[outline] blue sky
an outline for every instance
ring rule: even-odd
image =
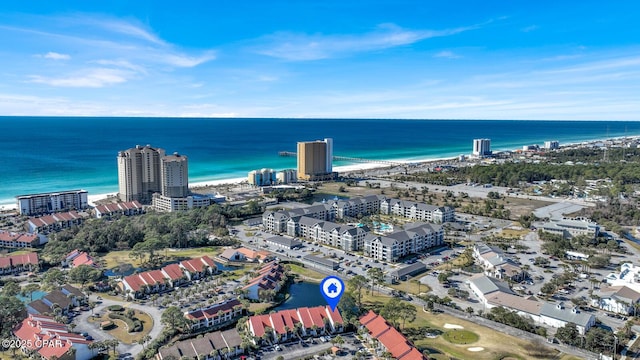
[[[156,116],[341,118],[478,119],[567,119],[640,120],[640,28],[637,24],[640,5],[637,1],[378,1],[208,1],[26,1],[4,2],[0,6],[0,115]]]

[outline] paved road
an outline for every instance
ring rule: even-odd
[[[90,301],[102,301],[94,309],[94,313],[102,313],[107,311],[106,308],[111,305],[120,305],[126,308],[130,308],[144,312],[150,315],[153,320],[153,326],[149,334],[153,340],[161,333],[163,326],[160,321],[162,312],[155,307],[142,305],[120,301],[109,300],[109,299],[98,300],[96,295],[90,295]],[[75,331],[82,333],[85,332],[89,333],[96,341],[100,341],[114,338],[111,335],[99,328],[99,323],[88,322],[88,318],[92,315],[90,311],[82,313],[73,320],[76,325]],[[134,357],[143,350],[142,345],[136,344],[128,344],[120,343],[116,349],[121,356],[125,358],[130,357]]]

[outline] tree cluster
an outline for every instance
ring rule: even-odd
[[[183,212],[161,213],[148,213],[144,215],[132,217],[123,216],[114,220],[94,219],[88,221],[82,226],[65,230],[52,235],[45,248],[45,253],[50,257],[52,264],[61,261],[66,254],[74,249],[79,249],[93,253],[103,253],[114,250],[132,249],[138,243],[149,241],[148,247],[153,248],[158,246],[171,247],[186,247],[210,245],[209,234],[212,233],[218,236],[228,236],[227,223],[227,216],[236,216],[245,208],[239,207],[214,205],[206,208],[199,208]]]
[[[486,317],[491,320],[514,327],[528,332],[535,333],[542,336],[546,336],[546,328],[534,325],[532,320],[521,316],[514,312],[506,309],[502,307],[493,307],[490,312],[486,314]]]

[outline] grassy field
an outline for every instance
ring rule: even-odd
[[[204,247],[202,248],[178,249],[167,249],[159,253],[161,255],[166,257],[166,261],[172,261],[173,259],[192,258],[206,255],[212,257],[219,255],[223,251],[223,247]],[[101,258],[106,268],[110,269],[121,265],[130,264],[136,267],[142,266],[139,260],[131,258],[129,250],[122,250],[120,251],[113,251],[106,254]]]
[[[292,272],[301,276],[303,280],[315,282],[320,281],[327,276],[316,271],[303,267],[299,265],[289,263],[291,264],[287,264],[291,269]]]
[[[493,360],[506,358],[521,359],[556,359],[559,354],[556,350],[547,347],[541,343],[531,343],[523,340],[477,324],[442,313],[425,312],[423,309],[417,308],[416,320],[411,323],[406,323],[406,328],[423,329],[429,328],[438,329],[444,333],[450,330],[445,328],[445,324],[460,325],[465,330],[478,336],[477,341],[472,344],[453,344],[440,336],[434,339],[428,338],[421,338],[414,342],[419,349],[431,351],[433,359],[447,359],[451,357],[461,359]],[[371,294],[363,291],[362,303],[379,311],[391,297],[376,294]],[[482,347],[482,351],[474,352],[468,351],[469,347]],[[566,360],[574,359],[571,357],[562,357]]]
[[[389,285],[391,288],[411,294],[419,295],[421,293],[425,293],[431,291],[428,285],[423,284],[419,284],[417,279],[411,279],[407,281],[402,281],[398,284]]]
[[[443,338],[451,343],[456,344],[472,344],[479,340],[479,336],[471,331],[463,330],[452,329],[442,334]]]

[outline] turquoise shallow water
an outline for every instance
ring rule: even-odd
[[[117,192],[117,177],[116,158],[117,152],[134,146],[148,144],[165,149],[168,153],[177,152],[189,156],[189,174],[191,183],[195,182],[247,176],[248,171],[265,167],[279,169],[296,167],[296,160],[292,157],[278,157],[278,151],[296,151],[296,142],[332,137],[334,141],[334,155],[380,159],[423,159],[455,156],[470,153],[473,138],[492,138],[492,150],[515,149],[530,144],[542,144],[546,140],[557,140],[564,143],[613,137],[640,135],[640,122],[574,121],[412,120],[302,119],[198,119],[176,118],[85,118],[63,117],[0,117],[0,167],[2,174],[0,181],[0,204],[13,203],[15,195],[82,188],[88,190],[90,194]],[[337,167],[347,162],[336,162]]]

